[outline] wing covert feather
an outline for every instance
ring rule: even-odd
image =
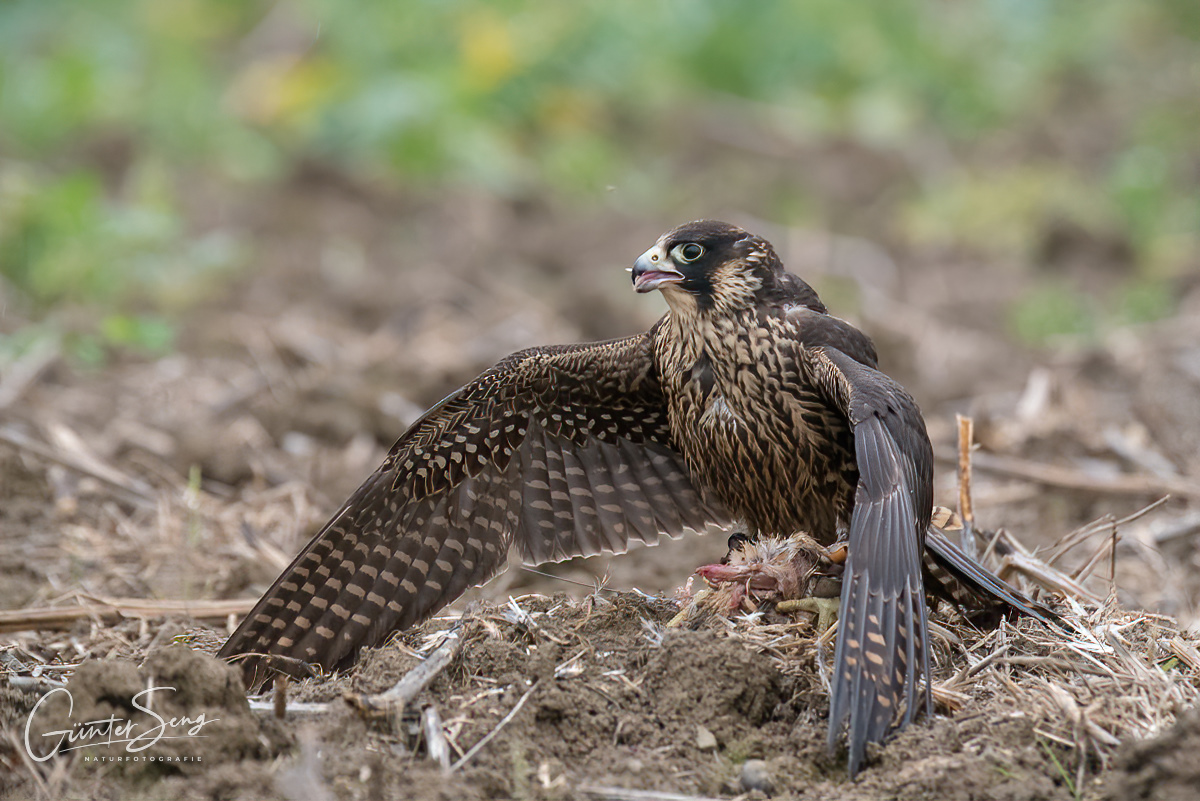
[[[532,563],[625,549],[632,540],[649,542],[729,518],[715,502],[692,484],[682,457],[672,442],[648,334],[594,344],[535,349],[512,355],[426,412],[395,445],[381,466],[306,546],[225,644],[219,655],[278,654],[334,668],[352,663],[359,649],[428,617],[472,586],[490,579],[503,568],[510,546]],[[266,678],[252,658],[246,672],[253,685]]]

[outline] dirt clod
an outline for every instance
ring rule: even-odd
[[[1119,801],[1125,799],[1153,799],[1157,801],[1189,801],[1200,796],[1200,762],[1196,759],[1200,751],[1200,711],[1193,709],[1181,716],[1171,728],[1158,737],[1129,744],[1123,751],[1105,787],[1103,798],[1107,801]]]
[[[756,617],[709,620],[696,630],[663,628],[678,607],[635,595],[593,596],[579,602],[560,597],[526,596],[500,606],[481,606],[461,621],[462,653],[416,699],[401,719],[365,719],[341,698],[347,692],[379,691],[394,684],[429,653],[456,618],[436,619],[382,648],[372,649],[346,673],[294,683],[290,700],[327,702],[321,713],[290,709],[283,721],[249,708],[235,669],[179,644],[152,651],[144,660],[117,658],[85,661],[68,679],[74,709],[61,691],[47,696],[35,718],[34,739],[84,720],[128,719],[146,730],[157,718],[205,718],[203,737],[162,740],[146,751],[156,761],[83,763],[81,758],[127,755],[121,744],[69,752],[48,764],[66,766],[71,781],[91,780],[119,797],[150,789],[153,796],[224,798],[582,798],[588,786],[704,796],[749,794],[750,798],[950,798],[1075,800],[1077,776],[1084,776],[1083,797],[1095,797],[1098,762],[1093,751],[1068,747],[1059,707],[1039,695],[1050,677],[1079,693],[1100,686],[1098,675],[1078,687],[1062,672],[1061,635],[1030,621],[1005,629],[1006,647],[1024,660],[1005,677],[983,670],[967,685],[967,706],[955,716],[923,717],[871,753],[859,779],[847,781],[844,753],[826,751],[827,698],[812,635],[808,621],[772,623]],[[1197,779],[1189,765],[1200,722],[1190,714],[1164,735],[1116,754],[1104,797],[1177,798]],[[485,742],[449,776],[429,757],[415,721],[428,706],[437,709],[453,762]],[[963,670],[966,649],[987,652],[997,635],[957,626],[961,646],[940,645],[936,682],[945,682]],[[1175,637],[1139,620],[1121,620],[1121,631],[1138,654],[1156,653],[1142,637]],[[0,696],[10,744],[37,696]],[[1108,693],[1079,712],[1112,727],[1103,705]],[[0,792],[0,797],[26,798],[32,785],[18,782]],[[0,745],[0,758],[13,762],[20,754]],[[151,700],[131,701],[149,687],[158,687]]]
[[[65,690],[48,693],[33,714],[29,736],[35,755],[41,758],[56,750],[63,755],[81,750],[77,757],[136,779],[183,774],[213,776],[212,770],[219,766],[272,757],[290,747],[290,738],[270,720],[258,718],[250,712],[238,674],[231,666],[181,645],[174,645],[152,653],[142,666],[123,659],[89,661],[77,668]],[[74,735],[90,728],[90,735],[76,741]]]
[[[759,791],[768,795],[774,790],[774,783],[767,762],[759,759],[750,759],[743,764],[739,779],[741,789],[746,792]]]

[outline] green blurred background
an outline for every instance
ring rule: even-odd
[[[1200,12],[1197,0],[881,0],[606,2],[334,2],[330,0],[6,0],[0,6],[0,267],[3,351],[11,354],[51,336],[86,363],[122,350],[169,352],[182,315],[256,268],[259,242],[234,220],[212,211],[219,198],[293,192],[298,174],[318,173],[416,203],[448,193],[483,193],[512,202],[551,205],[564,218],[680,220],[729,209],[779,227],[829,231],[878,243],[909,271],[950,260],[1019,277],[1023,288],[996,312],[1008,337],[1034,344],[1169,315],[1200,266]]]

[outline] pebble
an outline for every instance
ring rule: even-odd
[[[710,730],[700,724],[696,730],[696,745],[700,750],[705,751],[715,750],[718,746],[718,742],[715,736]]]
[[[775,788],[766,761],[759,759],[750,759],[743,764],[739,780],[742,789],[745,793],[757,790],[769,795]]]

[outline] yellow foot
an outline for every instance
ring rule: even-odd
[[[667,628],[678,628],[683,626],[689,622],[696,614],[699,608],[699,604],[712,593],[711,589],[706,588],[700,590],[688,601],[684,603],[681,609],[667,624]]]
[[[830,598],[822,598],[810,597],[801,599],[781,601],[776,606],[777,611],[784,613],[803,611],[816,614],[816,630],[818,634],[824,634],[838,619],[840,599],[836,597]]]

